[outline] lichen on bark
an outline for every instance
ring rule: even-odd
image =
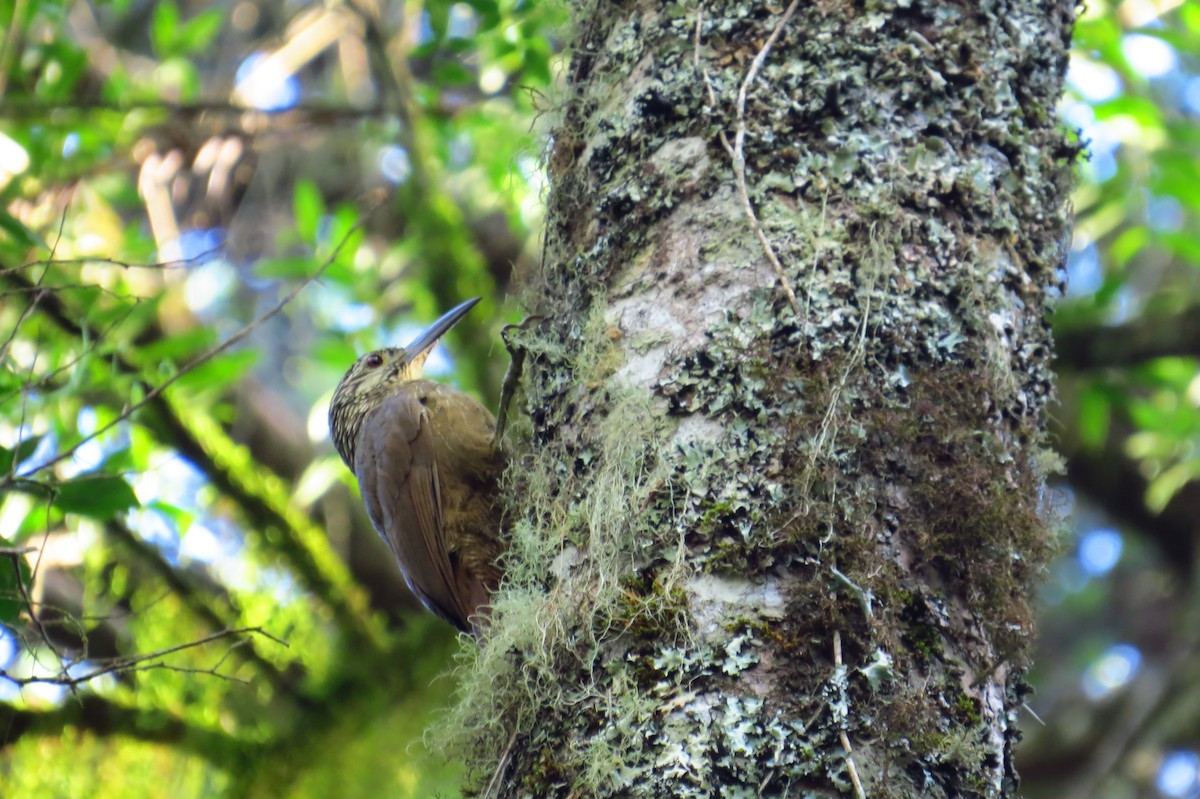
[[[1072,22],[1071,3],[832,2],[801,4],[755,67],[785,8],[735,1],[700,3],[595,3],[578,9],[569,80],[547,165],[551,181],[545,264],[527,293],[531,311],[544,319],[516,336],[528,353],[525,386],[530,422],[509,480],[516,512],[505,582],[485,646],[464,656],[462,701],[442,728],[456,752],[468,752],[480,788],[505,796],[792,796],[864,791],[869,796],[1005,796],[1014,791],[1011,751],[1031,623],[1027,594],[1053,543],[1043,490],[1043,421],[1051,389],[1046,308],[1059,289],[1072,145],[1054,120]],[[735,181],[736,98],[750,70],[744,117],[745,198]],[[793,308],[744,211],[748,201],[799,302]]]

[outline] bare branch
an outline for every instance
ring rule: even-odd
[[[358,106],[316,102],[299,104],[283,110],[266,110],[253,108],[227,101],[207,100],[179,103],[156,100],[115,102],[90,98],[74,98],[68,101],[55,102],[33,101],[11,101],[0,105],[0,118],[15,119],[50,116],[55,114],[105,112],[124,115],[137,111],[160,111],[178,119],[189,119],[205,115],[222,115],[242,118],[244,128],[258,128],[275,121],[319,123],[344,120],[353,121],[391,116],[393,111],[380,105]]]
[[[63,655],[55,646],[49,634],[43,625],[39,614],[32,612],[33,601],[23,578],[21,570],[21,555],[6,553],[14,572],[17,589],[18,598],[26,607],[30,621],[41,640],[59,660],[63,660]]]
[[[101,264],[121,267],[126,270],[135,269],[145,269],[162,270],[188,268],[205,262],[212,256],[221,252],[225,248],[221,246],[208,249],[192,257],[151,263],[137,263],[106,256],[93,256],[57,259],[53,258],[33,260],[17,266],[0,268],[0,277],[24,271],[39,265],[70,266],[83,266],[93,264]]]
[[[31,301],[24,307],[11,332],[0,347],[0,359],[3,359],[25,320],[36,310],[47,290],[41,287],[41,282],[45,275],[44,271],[37,283],[28,289],[33,295]]]
[[[219,631],[195,640],[144,654],[113,659],[79,676],[69,675],[70,664],[66,664],[57,675],[34,675],[26,677],[18,677],[0,669],[0,677],[20,687],[33,684],[48,684],[74,688],[105,675],[159,669],[209,675],[237,681],[242,680],[217,671],[228,655],[223,656],[214,666],[208,669],[176,666],[158,661],[166,656],[206,645],[215,641],[243,635],[258,635],[286,647],[287,642],[259,627],[243,627]]]
[[[1200,357],[1200,307],[1194,307],[1174,315],[1148,314],[1127,323],[1115,326],[1091,326],[1060,329],[1055,330],[1056,361],[1059,368],[1078,370],[1129,367],[1160,357],[1175,356]]]

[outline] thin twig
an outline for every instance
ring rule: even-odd
[[[116,290],[88,283],[60,283],[45,287],[19,286],[4,291],[0,296],[18,296],[24,294],[32,294],[36,296],[44,295],[53,291],[92,290],[96,291],[100,294],[118,300],[132,300],[134,304],[141,302],[143,298],[137,295],[128,293],[121,293]]]
[[[224,249],[224,245],[208,249],[190,257],[150,263],[134,263],[106,256],[91,256],[72,258],[34,260],[12,267],[0,268],[0,277],[29,269],[39,265],[70,266],[84,266],[94,264],[117,266],[126,270],[137,269],[151,269],[160,270],[189,268],[205,262],[212,256],[219,253]]]
[[[243,685],[251,685],[251,680],[226,673],[218,672],[219,664],[207,669],[196,667],[183,667],[160,663],[152,663],[121,670],[125,674],[149,671],[166,671],[183,674],[213,676],[225,680]]]
[[[507,768],[508,762],[515,744],[517,736],[517,731],[515,728],[506,745],[506,747],[499,761],[496,769],[481,799],[489,799],[492,793],[493,788],[498,788],[502,780],[503,775]]]
[[[847,768],[852,783],[855,789],[857,799],[867,799],[852,756],[853,752],[846,730],[842,729],[839,733],[839,740],[844,749]],[[843,666],[840,630],[833,630],[833,645],[835,668]]]
[[[10,553],[9,558],[14,571],[17,587],[17,594],[19,599],[26,607],[31,622],[40,639],[50,650],[53,655],[61,661],[64,659],[62,654],[56,647],[40,618],[40,614],[34,612],[32,600],[21,571],[21,555]]]
[[[37,281],[29,286],[34,292],[33,297],[16,322],[13,331],[0,349],[0,358],[4,357],[12,343],[15,339],[24,320],[36,310],[45,296],[50,292],[42,286],[49,271],[48,265],[38,277]],[[18,439],[13,449],[14,453],[19,450],[22,442],[19,432],[25,425],[25,402],[23,398],[20,422],[18,429]],[[35,341],[34,356],[31,361],[27,378],[25,382],[28,383],[31,379],[39,348]],[[15,457],[10,466],[9,478],[15,473],[17,463]]]
[[[869,293],[865,301],[852,356],[841,373],[838,381],[831,390],[829,402],[816,435],[810,443],[809,457],[800,478],[802,496],[811,496],[810,489],[818,458],[828,443],[831,447],[833,442],[831,436],[837,436],[833,426],[839,404],[853,370],[858,366],[865,351],[865,341],[870,311],[870,298]],[[807,511],[807,504],[803,510]]]
[[[83,347],[76,355],[52,370],[39,376],[35,381],[32,377],[32,369],[29,377],[21,386],[4,395],[0,395],[0,404],[20,392],[26,392],[30,389],[48,388],[58,388],[53,382],[57,376],[69,370],[82,360],[97,353],[99,349],[99,343],[105,341],[110,333],[126,321],[138,307],[139,302],[135,301],[127,306],[121,315],[114,318],[112,322],[95,336],[96,345]],[[86,331],[81,328],[78,334],[87,345]],[[59,287],[50,287],[47,292],[55,290]],[[109,353],[99,353],[106,357]]]
[[[3,359],[25,320],[30,315],[34,312],[48,290],[40,286],[46,275],[44,270],[37,283],[28,288],[33,294],[31,301],[26,304],[14,325],[12,331],[0,347],[0,359]]]
[[[777,771],[773,768],[770,769],[765,777],[761,782],[757,790],[756,796],[761,797],[763,796],[767,787],[775,775]]]
[[[866,799],[865,792],[859,776],[856,767],[852,754],[852,749],[846,732],[843,729],[839,734],[840,741],[846,752],[846,759],[847,769],[853,785],[855,789],[857,799]]]
[[[745,106],[749,88],[762,66],[770,50],[797,8],[799,0],[792,0],[779,22],[753,60],[738,93],[736,109],[737,113],[737,127],[731,157],[732,157],[739,196],[751,227],[763,248],[798,319],[802,317],[802,310],[783,266],[763,230],[754,210],[748,194],[744,150],[746,131]]]
[[[738,195],[751,228],[770,262],[789,302],[798,319],[803,318],[803,313],[794,290],[783,266],[764,232],[751,203],[748,192],[744,151],[746,131],[745,105],[750,85],[756,77],[772,47],[798,7],[798,0],[792,0],[774,29],[753,60],[737,95],[736,108],[737,127],[734,144],[730,143],[723,130],[719,134],[721,143],[733,164]],[[703,75],[711,104],[716,107],[717,99],[710,76],[700,65],[700,53],[702,17],[703,10],[701,5],[697,10],[693,64]]]
[[[42,676],[16,677],[0,669],[0,677],[16,685],[47,684],[74,687],[108,674],[161,669],[194,673],[204,673],[225,678],[235,679],[215,672],[215,667],[207,670],[150,662],[169,655],[199,647],[220,639],[242,635],[259,635],[286,647],[287,642],[259,627],[243,627],[219,631],[195,640],[142,655],[113,659],[110,663],[91,670],[80,676],[72,677],[63,670],[60,676]],[[224,656],[217,664],[224,662]]]
[[[240,117],[249,122],[245,127],[254,127],[265,121],[309,118],[325,121],[372,119],[389,117],[392,111],[379,104],[363,106],[316,102],[297,104],[284,109],[274,110],[259,109],[228,101],[165,102],[152,100],[114,102],[90,99],[74,99],[60,102],[6,102],[0,106],[0,118],[17,119],[31,117],[44,117],[52,114],[75,113],[110,112],[123,115],[138,111],[158,111],[167,113],[176,118],[190,118],[202,115],[215,115]]]
[[[1070,799],[1085,799],[1098,793],[1098,789],[1134,748],[1136,742],[1144,742],[1147,729],[1154,723],[1156,713],[1162,713],[1170,704],[1170,697],[1186,682],[1200,652],[1200,584],[1194,584],[1181,603],[1180,624],[1175,628],[1183,631],[1168,649],[1159,672],[1148,671],[1129,689],[1114,723],[1108,725],[1101,739],[1093,746],[1082,773],[1074,776],[1071,790],[1065,794]]]

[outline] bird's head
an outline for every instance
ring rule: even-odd
[[[372,351],[360,356],[343,377],[335,390],[329,409],[329,427],[336,448],[343,460],[353,469],[354,445],[360,428],[367,415],[403,384],[421,378],[423,365],[438,340],[478,302],[478,297],[460,304],[434,322],[405,348],[389,347]]]

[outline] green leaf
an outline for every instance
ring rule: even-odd
[[[44,535],[62,522],[62,512],[52,506],[48,505],[46,501],[39,500],[37,504],[32,505],[25,514],[22,520],[13,534],[18,543],[25,541],[36,535]]]
[[[22,586],[27,590],[31,583],[32,575],[27,559],[20,555],[14,557],[6,555],[0,558],[0,624],[11,626],[16,624],[24,604],[21,597],[24,593]],[[4,537],[0,537],[0,547],[12,547],[12,543]]]
[[[223,15],[222,10],[213,8],[200,13],[187,22],[178,33],[178,42],[181,49],[189,53],[198,53],[209,46],[221,28]]]
[[[145,364],[151,364],[167,360],[180,362],[213,345],[216,340],[216,333],[209,328],[198,327],[141,345],[137,353],[139,361]]]
[[[119,473],[129,471],[135,471],[140,465],[136,463],[131,449],[127,447],[123,447],[108,454],[104,459],[101,468],[105,471],[111,473]]]
[[[159,91],[174,92],[183,100],[193,99],[199,96],[201,88],[201,80],[199,72],[194,64],[182,57],[170,57],[160,63],[153,73],[153,79]]]
[[[319,223],[325,212],[324,200],[319,190],[313,182],[308,180],[300,180],[296,183],[293,195],[294,213],[297,231],[303,241],[315,244]]]
[[[1109,248],[1109,254],[1115,267],[1123,267],[1131,261],[1146,245],[1150,238],[1150,231],[1146,226],[1135,225],[1128,228],[1115,238]]]
[[[0,208],[0,230],[20,246],[24,248],[39,246],[46,247],[45,242],[35,233],[1,207]]]
[[[177,533],[182,534],[190,527],[194,517],[192,512],[160,500],[155,500],[147,505],[148,508],[157,512],[172,523]]]
[[[47,61],[35,88],[35,95],[42,100],[65,100],[71,97],[73,89],[88,66],[87,53],[73,44],[57,42],[46,47],[45,54]]]
[[[19,392],[26,382],[23,376],[16,373],[6,362],[0,370],[0,401],[6,401],[11,400],[11,394]]]
[[[8,474],[13,469],[14,463],[18,465],[32,454],[40,442],[41,436],[32,436],[19,442],[14,455],[14,451],[0,446],[0,474]]]
[[[124,478],[114,475],[87,476],[57,485],[53,504],[61,510],[101,520],[111,519],[118,513],[139,505],[138,499],[132,488]]]
[[[264,259],[257,262],[255,268],[256,276],[264,278],[305,278],[317,270],[318,266],[311,257],[296,256]]]
[[[156,54],[161,57],[169,56],[175,48],[178,36],[180,21],[178,7],[170,0],[155,4],[151,20],[150,31],[151,43]]]
[[[360,227],[356,228],[360,219],[357,210],[351,205],[345,204],[338,207],[331,222],[327,239],[321,255],[323,260],[330,253],[337,249],[336,263],[352,269],[359,248],[365,239],[365,231]],[[332,268],[325,273],[327,277],[333,278]]]
[[[1193,459],[1178,463],[1163,472],[1151,482],[1146,491],[1146,505],[1154,513],[1160,513],[1184,485],[1200,477],[1200,459]]]
[[[551,52],[548,46],[537,46],[536,41],[531,41],[530,46],[526,51],[524,61],[525,77],[535,79],[538,83],[547,85],[551,83],[550,58]]]
[[[1166,232],[1159,235],[1161,242],[1166,245],[1171,252],[1193,267],[1200,267],[1200,244],[1197,240],[1194,232]]]
[[[339,336],[321,341],[313,348],[311,355],[314,361],[340,374],[349,368],[357,358],[358,354],[351,342],[344,337]]]
[[[433,77],[438,84],[444,86],[460,86],[473,85],[475,81],[474,75],[465,67],[457,61],[445,61],[436,65],[433,70]]]
[[[259,352],[251,348],[221,354],[196,367],[190,369],[175,382],[178,387],[185,390],[202,391],[210,391],[220,389],[236,381],[258,360]]]
[[[474,9],[478,16],[478,25],[477,32],[481,33],[493,30],[501,22],[501,14],[498,2],[494,0],[468,0],[468,5]]]
[[[1122,94],[1110,100],[1095,105],[1094,109],[1097,120],[1113,120],[1119,118],[1125,118],[1136,123],[1139,127],[1154,129],[1162,127],[1162,109],[1151,100],[1145,97],[1126,94]]]
[[[450,3],[433,3],[426,6],[430,27],[434,35],[434,40],[440,43],[445,40],[449,22]]]
[[[1079,403],[1079,427],[1081,439],[1086,446],[1093,449],[1099,449],[1107,440],[1111,421],[1112,402],[1104,385],[1093,383],[1082,392]]]

